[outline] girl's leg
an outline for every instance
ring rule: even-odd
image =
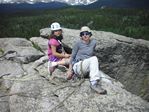
[[[63,58],[63,59],[57,62],[57,65],[69,65],[70,58]]]
[[[54,67],[58,65],[69,65],[70,58],[62,58],[64,59],[54,62],[49,63],[52,64],[49,66]]]
[[[59,65],[69,65],[70,58],[63,58],[63,59],[57,62],[54,62],[48,61],[48,69],[49,73],[55,72],[54,71],[56,66]]]
[[[51,61],[48,61],[48,71],[50,74],[51,76],[54,71],[55,69],[55,66],[52,67],[51,65]]]

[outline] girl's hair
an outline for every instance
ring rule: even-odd
[[[63,34],[62,34],[59,36],[54,35],[54,31],[51,31],[51,33],[49,37],[47,38],[49,39],[54,38],[61,41],[63,38]],[[62,31],[62,30],[61,29],[61,31]]]
[[[54,31],[51,31],[51,33],[48,38],[49,38],[49,39],[54,37]]]
[[[50,39],[51,38],[55,37],[54,32],[56,31],[51,31],[51,33],[48,38]],[[63,37],[62,33],[61,36]],[[61,29],[60,29],[61,31],[63,30]]]

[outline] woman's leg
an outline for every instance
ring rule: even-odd
[[[92,89],[98,93],[101,94],[106,94],[107,92],[106,90],[101,87],[102,86],[98,84],[98,80],[99,82],[101,75],[100,77],[99,69],[98,65],[99,66],[98,60],[96,56],[93,56],[93,57],[86,59],[82,62],[81,61],[75,64],[74,67],[73,67],[76,72],[80,74],[83,73],[85,75],[88,71],[89,73],[90,78],[91,86],[90,84],[91,89]],[[82,67],[82,71],[81,69]]]
[[[81,62],[81,61],[75,64],[73,68],[75,73],[80,75],[82,74],[86,75],[85,74],[89,72],[90,80],[91,81],[95,81],[100,79],[99,69],[99,65],[98,60],[96,56],[92,56],[94,57],[91,57],[87,59],[83,60],[83,62]],[[82,69],[81,71],[81,67],[82,65]]]
[[[98,60],[96,56],[92,56],[94,57],[89,58],[89,63],[90,61],[89,67],[90,73],[89,71],[90,80],[91,82],[97,80],[99,80],[100,79],[99,66]]]

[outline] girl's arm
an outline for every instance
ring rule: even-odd
[[[51,46],[51,50],[53,55],[59,58],[69,58],[71,56],[69,54],[61,53],[56,52],[56,46],[52,45]]]

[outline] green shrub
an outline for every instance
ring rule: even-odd
[[[85,10],[77,8],[64,8],[66,9],[53,10],[39,11],[35,11],[27,13],[25,12],[14,14],[6,15],[2,15],[0,19],[1,22],[0,27],[0,37],[21,37],[29,39],[30,38],[34,36],[39,36],[39,30],[43,28],[48,27],[51,23],[56,21],[60,23],[63,27],[75,29],[80,29],[80,27],[84,25],[88,25],[91,29],[95,30],[99,30],[117,33],[117,34],[121,34],[129,37],[138,38],[149,40],[149,11],[147,10],[142,10],[122,9],[105,9]]]

